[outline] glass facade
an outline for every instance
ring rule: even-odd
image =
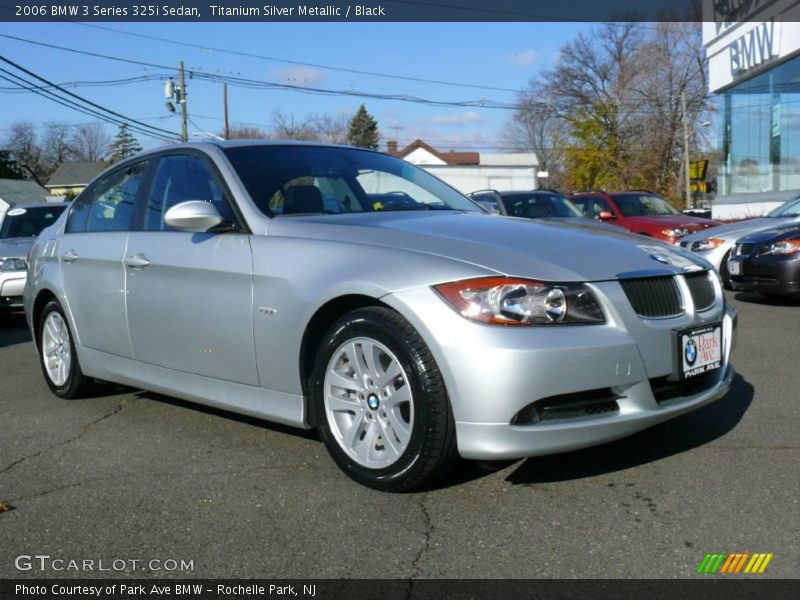
[[[800,56],[796,56],[757,76],[738,84],[719,95],[720,137],[721,160],[718,176],[718,191],[719,195],[795,190],[800,190]]]

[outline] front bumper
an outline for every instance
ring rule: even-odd
[[[735,290],[752,291],[783,295],[800,295],[800,259],[769,255],[756,257],[749,257],[739,261],[741,270],[740,275],[731,277],[731,283]]]
[[[22,296],[27,276],[26,271],[13,271],[9,272],[0,272],[0,310],[22,309]]]
[[[608,316],[606,325],[533,327],[504,327],[473,324],[455,313],[430,290],[417,288],[393,294],[383,299],[409,319],[423,337],[435,358],[447,387],[455,420],[459,453],[465,458],[487,460],[523,458],[578,449],[621,438],[701,406],[726,394],[735,374],[729,358],[735,345],[735,310],[724,302],[720,289],[713,309],[696,314],[690,313],[674,319],[646,320],[634,314],[617,281],[592,285]],[[723,328],[723,363],[702,388],[657,399],[653,387],[673,373],[677,359],[673,331],[721,321]],[[515,417],[530,404],[553,397],[577,397],[602,389],[614,395],[618,409],[612,412],[515,425]]]

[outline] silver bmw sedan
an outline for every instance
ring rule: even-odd
[[[56,223],[41,234],[31,252],[23,303],[48,386],[61,398],[79,397],[96,379],[121,383],[303,428],[317,428],[334,461],[357,482],[387,491],[407,490],[429,483],[456,459],[511,459],[578,449],[625,436],[724,396],[730,386],[736,317],[710,264],[685,250],[622,232],[603,232],[569,224],[490,216],[443,182],[399,158],[355,148],[280,142],[205,142],[149,151],[112,166],[86,189]]]

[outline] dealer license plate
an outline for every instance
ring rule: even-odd
[[[681,378],[687,379],[699,376],[721,368],[722,362],[722,329],[720,324],[714,324],[691,330],[685,330],[678,333],[680,354]]]
[[[728,260],[728,269],[730,274],[737,276],[741,274],[741,261],[732,261]]]

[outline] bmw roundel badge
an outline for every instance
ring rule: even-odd
[[[685,347],[685,358],[688,365],[692,365],[696,362],[697,356],[697,349],[695,341],[692,337],[687,343]]]

